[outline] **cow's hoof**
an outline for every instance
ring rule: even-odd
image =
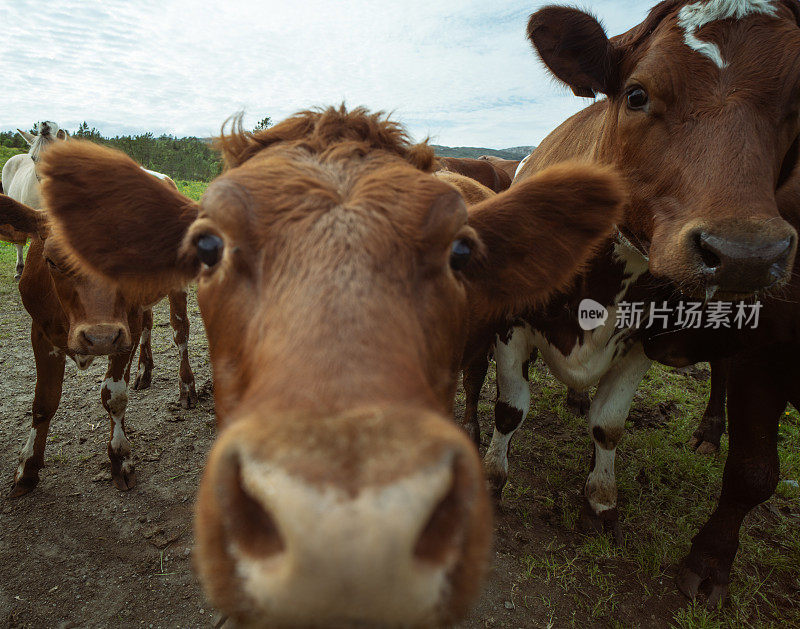
[[[147,370],[142,373],[136,375],[133,386],[133,390],[143,390],[148,388],[151,386],[152,374],[151,370]]]
[[[39,479],[38,477],[32,478],[25,478],[23,477],[16,481],[7,495],[9,499],[18,498],[30,492],[38,485]]]
[[[490,493],[494,500],[498,502],[502,499],[502,493],[507,481],[507,473],[487,471],[487,482]]]
[[[697,599],[698,595],[702,592],[707,595],[706,605],[711,611],[719,608],[727,602],[729,588],[729,584],[711,576],[703,577],[684,563],[679,570],[676,579],[676,584],[680,592],[693,601]]]
[[[585,496],[580,516],[580,528],[584,533],[591,534],[610,534],[615,545],[619,546],[623,546],[623,538],[618,513],[618,509],[616,507],[595,513]]]
[[[187,388],[181,387],[180,404],[183,409],[191,409],[197,406],[198,400],[198,395],[197,395],[194,383],[193,383]]]
[[[711,442],[703,440],[693,436],[688,445],[692,449],[698,454],[709,455],[718,453],[719,449],[719,444],[715,444]]]
[[[127,491],[135,487],[136,483],[136,475],[135,470],[132,464],[127,463],[123,465],[119,472],[112,471],[112,480],[115,487],[120,491]]]
[[[725,428],[725,418],[720,416],[712,416],[704,415],[699,425],[689,440],[687,445],[693,450],[700,454],[713,454],[718,452],[720,448],[720,440]]]
[[[480,429],[475,424],[471,423],[469,424],[461,424],[462,427],[467,434],[471,441],[475,444],[478,449],[481,445],[481,440]]]
[[[567,407],[572,410],[573,413],[580,416],[584,416],[588,413],[591,403],[590,397],[587,391],[578,391],[568,388],[567,392],[566,401]]]

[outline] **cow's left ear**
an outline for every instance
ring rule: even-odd
[[[6,195],[0,193],[0,225],[8,225],[15,231],[23,233],[29,236],[39,233],[46,228],[47,221],[44,212],[38,211],[26,205],[21,203]]]
[[[18,132],[25,140],[29,145],[32,145],[35,140],[35,136],[33,134],[23,131],[22,130],[18,128],[17,130]]]
[[[554,293],[568,288],[576,276],[596,252],[599,245],[608,239],[614,226],[621,218],[626,195],[621,178],[611,168],[575,163],[566,163],[551,167],[499,194],[470,208],[468,224],[475,230],[486,248],[485,254],[464,269],[464,274],[471,283],[472,311],[484,322],[541,305]]]
[[[197,259],[184,259],[178,253],[187,230],[197,216],[198,205],[147,172],[122,152],[81,140],[53,144],[44,154],[39,168],[42,178],[42,197],[50,219],[51,237],[59,248],[71,257],[73,263],[81,269],[112,281],[129,293],[140,294],[162,293],[186,284],[196,275],[199,265]]]
[[[577,96],[593,97],[599,92],[610,96],[617,89],[618,77],[613,48],[603,28],[594,17],[580,10],[566,7],[552,6],[541,9],[530,16],[527,31],[528,37],[543,61],[554,75],[569,86]]]

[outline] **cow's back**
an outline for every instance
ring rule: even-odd
[[[469,158],[461,158],[439,157],[439,163],[440,169],[457,173],[475,180],[495,192],[501,192],[510,186],[511,181],[506,173],[497,169],[488,161]]]
[[[2,171],[2,186],[5,194],[17,201],[36,209],[42,208],[39,183],[35,171],[35,165],[32,159],[26,154],[12,156],[5,164]]]
[[[520,167],[515,177],[514,182],[524,179],[554,164],[570,160],[602,161],[598,155],[597,147],[602,133],[603,119],[608,102],[604,100],[595,103],[572,116],[562,123],[543,140]]]

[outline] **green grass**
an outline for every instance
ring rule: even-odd
[[[565,390],[540,364],[531,372],[532,408],[511,447],[509,482],[504,491],[503,502],[524,530],[542,529],[542,517],[563,533],[562,541],[520,556],[521,569],[534,589],[539,584],[556,585],[574,605],[577,624],[619,620],[624,598],[642,587],[641,596],[656,596],[675,591],[671,580],[677,566],[689,551],[691,540],[716,506],[728,447],[728,437],[724,434],[719,455],[701,456],[685,446],[706,406],[710,384],[656,365],[648,373],[634,399],[632,418],[659,418],[659,403],[670,408],[666,423],[626,423],[626,433],[618,449],[616,471],[624,543],[617,548],[608,536],[583,535],[578,529],[580,502],[577,495],[585,480],[590,456],[590,444],[585,419],[574,415],[565,405]],[[767,626],[780,621],[800,626],[800,532],[800,491],[783,484],[773,498],[751,511],[742,528],[740,547],[732,573],[731,605],[720,612],[709,613],[702,605],[682,605],[672,616],[673,627],[716,627]],[[800,414],[789,406],[778,428],[781,479],[800,480]],[[562,610],[554,619],[556,626],[572,623]],[[481,413],[484,430],[491,425],[491,413]],[[641,622],[629,615],[626,621]]]
[[[0,169],[2,169],[3,165],[14,155],[27,152],[23,149],[13,148],[2,146],[0,146]]]
[[[186,196],[194,200],[199,200],[209,184],[207,182],[195,181],[190,181],[176,180],[176,183],[180,192]]]

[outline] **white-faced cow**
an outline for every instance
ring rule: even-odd
[[[37,122],[35,135],[18,129],[17,130],[30,146],[28,153],[12,156],[4,165],[2,171],[2,187],[0,191],[14,199],[35,209],[41,208],[41,201],[38,177],[36,171],[36,164],[48,147],[58,140],[68,140],[68,133],[52,121]],[[21,278],[24,265],[23,251],[28,236],[9,225],[0,224],[0,239],[14,244],[17,252],[15,279]]]
[[[623,196],[618,179],[605,169],[570,164],[549,171],[467,210],[457,190],[431,175],[435,157],[428,145],[411,145],[401,127],[377,114],[341,108],[300,114],[258,133],[235,132],[220,141],[228,170],[209,186],[199,206],[162,190],[122,154],[82,142],[61,148],[46,160],[45,193],[58,242],[81,268],[116,281],[123,291],[137,293],[179,285],[199,275],[198,299],[209,339],[219,431],[200,486],[196,511],[197,568],[212,603],[249,627],[414,627],[447,624],[462,615],[475,595],[486,564],[491,528],[489,503],[477,451],[451,418],[456,379],[467,335],[511,310],[541,302],[554,286],[564,286],[618,217]]]
[[[542,311],[522,313],[496,346],[498,392],[494,434],[484,462],[498,489],[506,482],[508,444],[529,409],[530,394],[522,366],[537,349],[558,379],[577,390],[599,384],[588,417],[594,455],[585,488],[584,524],[593,528],[609,528],[619,535],[614,467],[615,453],[634,392],[651,363],[642,348],[639,329],[628,321],[616,328],[619,303],[643,302],[645,313],[677,293],[694,300],[747,297],[783,285],[790,275],[797,246],[797,231],[779,215],[774,191],[788,176],[797,158],[800,123],[800,5],[794,0],[670,0],[657,5],[640,26],[609,40],[595,18],[573,8],[547,7],[530,16],[528,35],[549,70],[580,96],[606,95],[564,123],[548,136],[519,169],[512,190],[544,168],[570,158],[617,166],[626,180],[631,197],[618,231],[575,283]],[[589,299],[609,313],[604,325],[580,327],[577,309]],[[464,374],[468,398],[476,399],[486,366],[480,360]],[[476,416],[466,418],[477,434]]]

